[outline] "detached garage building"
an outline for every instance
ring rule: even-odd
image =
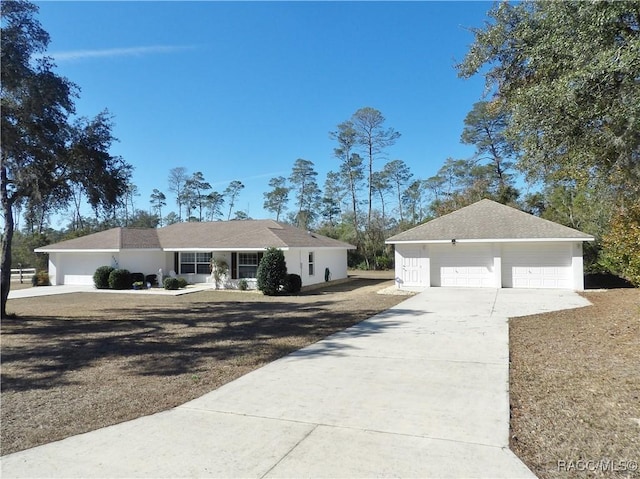
[[[407,289],[418,289],[442,286],[508,288],[552,288],[578,290],[584,290],[583,255],[583,242],[595,240],[592,236],[487,199],[485,199],[389,238],[386,243],[395,245],[395,276],[397,287]]]

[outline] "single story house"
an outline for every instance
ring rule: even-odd
[[[579,231],[484,198],[480,201],[391,237],[385,243],[395,245],[395,277],[398,288],[412,289],[439,286],[510,288],[552,288],[578,290],[584,290],[583,255],[583,241],[594,241],[594,237]]]
[[[105,265],[145,274],[175,275],[186,279],[190,284],[212,282],[210,265],[212,257],[223,259],[230,268],[224,286],[228,288],[235,288],[240,279],[246,279],[250,288],[255,288],[257,267],[264,251],[271,246],[283,250],[288,272],[300,275],[304,286],[347,277],[347,250],[356,248],[352,245],[271,220],[244,220],[240,221],[176,223],[162,228],[116,228],[38,248],[36,252],[49,254],[49,275],[51,284],[93,285],[93,274],[98,267]]]

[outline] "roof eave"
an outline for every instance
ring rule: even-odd
[[[117,253],[121,251],[120,249],[106,249],[102,248],[88,249],[77,249],[79,248],[71,249],[62,249],[48,248],[38,248],[34,249],[34,253]]]
[[[450,243],[455,239],[456,243],[505,243],[528,242],[556,242],[595,241],[595,237],[573,237],[563,238],[551,237],[549,238],[503,238],[471,239],[460,239],[456,238],[435,240],[396,240],[390,239],[385,241],[385,244],[443,244]]]

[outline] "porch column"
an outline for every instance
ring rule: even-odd
[[[499,243],[493,243],[493,257],[494,279],[496,288],[503,288],[502,279],[502,245]]]
[[[584,278],[583,255],[583,242],[572,243],[572,265],[573,289],[577,291],[584,291]]]
[[[431,256],[430,252],[430,248],[428,244],[422,245],[423,253],[423,265],[422,282],[425,287],[431,287],[431,274],[430,262],[431,264],[430,256]]]

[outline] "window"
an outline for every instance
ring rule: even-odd
[[[309,252],[308,257],[308,272],[309,276],[313,276],[315,273],[314,254],[313,252]]]
[[[192,273],[203,274],[208,274],[211,272],[210,265],[212,253],[190,252],[180,254],[180,274],[188,274]]]
[[[257,270],[259,262],[258,253],[238,253],[238,278],[257,278]]]

